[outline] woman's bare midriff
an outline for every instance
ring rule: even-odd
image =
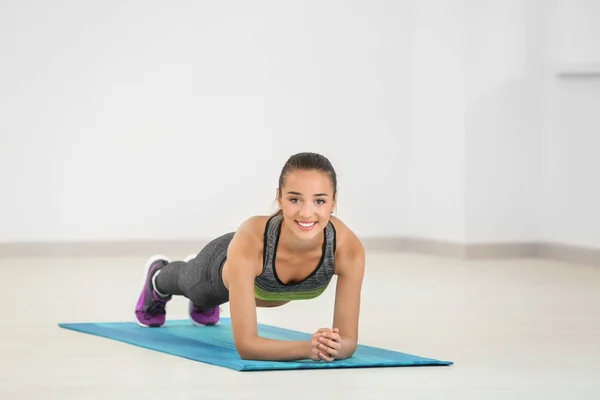
[[[289,303],[289,300],[283,301],[268,300],[264,300],[256,298],[256,306],[259,307],[266,307],[264,308],[273,307],[278,307],[286,304]]]

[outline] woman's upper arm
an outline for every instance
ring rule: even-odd
[[[360,309],[361,293],[365,267],[365,253],[364,248],[360,241],[352,232],[348,232],[348,236],[344,239],[344,243],[340,247],[340,251],[336,255],[336,264],[337,282],[335,300],[333,327],[338,328],[341,336],[345,340],[349,340],[356,344],[358,340],[358,330]]]
[[[227,259],[230,311],[234,342],[239,353],[243,354],[250,341],[258,336],[256,307],[254,289],[254,280],[260,265],[260,261],[253,236],[247,229],[241,228],[236,234],[229,246]]]

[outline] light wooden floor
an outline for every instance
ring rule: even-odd
[[[405,368],[241,373],[147,350],[110,340],[60,329],[57,322],[108,321],[132,320],[133,307],[138,294],[145,257],[111,258],[60,258],[0,259],[0,282],[4,304],[0,340],[0,399],[297,399],[322,398],[373,399],[600,399],[600,268],[572,265],[539,260],[505,261],[462,261],[413,255],[369,252],[364,289],[361,324],[361,342],[423,356],[455,361],[452,367]],[[330,290],[321,298],[276,309],[261,309],[258,314],[261,322],[307,331],[330,325],[334,290]],[[185,318],[187,304],[181,297],[169,303],[170,318]]]

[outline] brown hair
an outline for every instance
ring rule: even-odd
[[[302,152],[293,155],[287,160],[282,169],[279,177],[278,196],[281,197],[282,188],[285,182],[286,176],[290,173],[299,170],[315,170],[326,174],[330,177],[334,191],[333,197],[335,200],[337,193],[337,176],[334,168],[330,161],[327,158],[320,154],[312,152]],[[278,210],[275,215],[281,214],[282,210]]]

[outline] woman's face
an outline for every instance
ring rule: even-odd
[[[300,170],[287,174],[285,182],[278,197],[278,204],[283,213],[284,221],[288,224],[289,228],[299,239],[308,240],[315,238],[326,226],[335,206],[334,189],[329,175],[318,171],[312,170],[306,171]]]

